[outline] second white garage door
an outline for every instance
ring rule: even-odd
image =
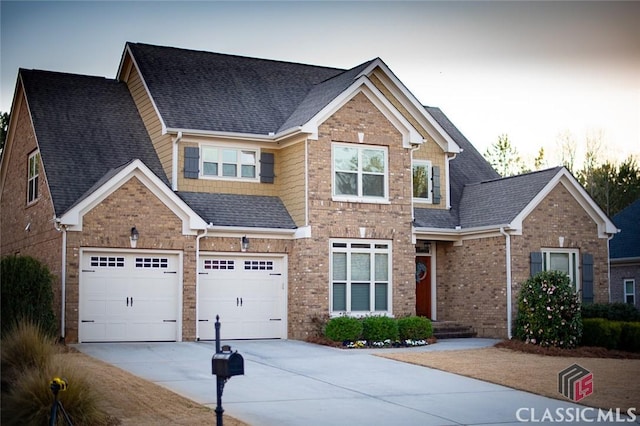
[[[198,316],[199,337],[202,340],[215,340],[215,326],[216,316],[219,315],[221,324],[221,339],[230,339],[286,338],[286,291],[285,262],[283,258],[272,258],[236,256],[220,256],[209,255],[200,257],[199,268]]]

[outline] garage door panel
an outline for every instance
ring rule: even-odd
[[[215,339],[214,325],[216,315],[220,316],[221,326],[221,338],[226,339],[276,338],[286,337],[286,326],[282,320],[286,312],[286,293],[282,271],[284,260],[280,258],[263,258],[206,256],[201,261],[200,267],[198,304],[199,312],[199,336],[201,340]]]
[[[108,254],[96,252],[84,252],[83,257],[83,265],[80,288],[80,341],[95,341],[174,341],[178,338],[179,300],[180,288],[178,266],[179,256],[174,254],[159,254],[148,252],[138,253]]]

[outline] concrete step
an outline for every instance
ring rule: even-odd
[[[433,330],[433,334],[437,339],[458,338],[469,338],[474,337],[478,334],[473,330],[473,327],[468,325],[453,321],[432,321]]]

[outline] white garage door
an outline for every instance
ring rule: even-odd
[[[87,251],[83,253],[80,280],[80,308],[79,341],[85,342],[128,341],[173,341],[178,340],[180,303],[180,268],[178,255],[152,252],[111,253]]]
[[[199,263],[199,280],[198,311],[199,337],[202,341],[215,339],[215,326],[216,316],[219,315],[221,324],[221,339],[286,338],[286,290],[283,258],[242,257],[224,256],[202,256]]]

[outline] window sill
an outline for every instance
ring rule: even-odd
[[[383,199],[369,198],[351,197],[333,196],[331,201],[338,202],[344,202],[364,204],[380,204],[389,205],[392,203],[387,199]]]

